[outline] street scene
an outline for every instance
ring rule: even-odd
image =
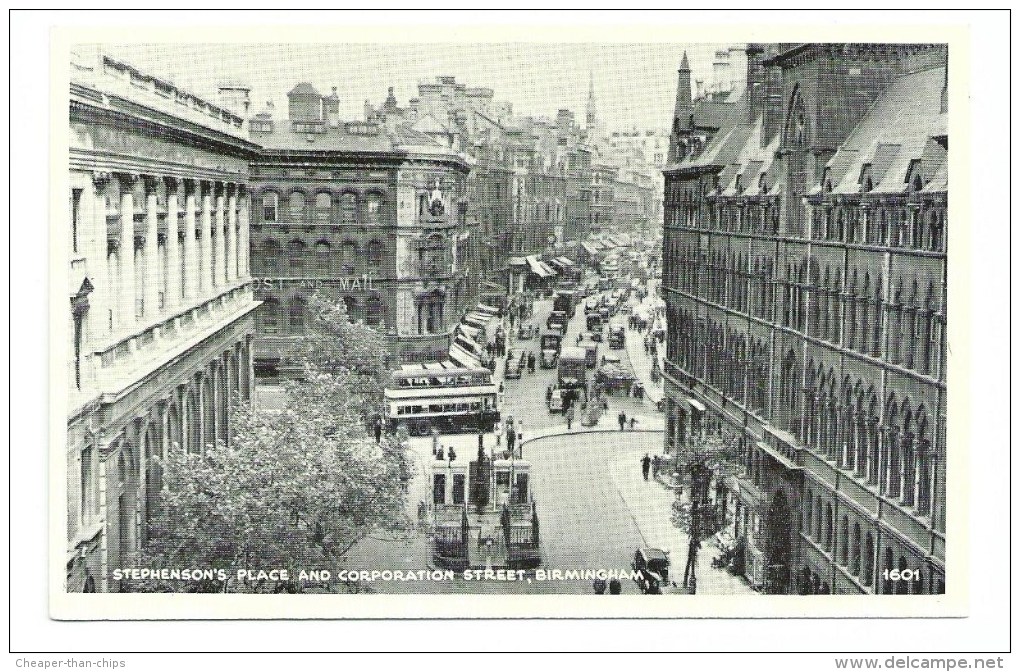
[[[186,58],[156,45],[76,45],[71,54],[68,225],[69,261],[66,592],[675,595],[939,595],[945,593],[948,54],[946,44],[741,43],[634,45],[421,44],[405,46],[210,44]]]

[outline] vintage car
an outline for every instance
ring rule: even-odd
[[[548,403],[548,408],[549,412],[562,412],[564,405],[564,397],[563,390],[559,389],[554,389]]]
[[[518,330],[518,338],[521,340],[530,340],[536,335],[538,330],[536,326],[530,323],[522,324]]]
[[[670,586],[669,577],[670,560],[668,551],[657,548],[646,547],[637,549],[631,567],[640,575],[634,579],[643,594],[660,594],[666,591]]]

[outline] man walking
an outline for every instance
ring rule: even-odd
[[[646,481],[648,481],[651,462],[651,459],[647,453],[641,460],[641,466],[643,478]]]
[[[507,444],[509,452],[513,455],[514,453],[516,437],[516,432],[512,429],[507,433]],[[508,422],[508,426],[512,427],[512,422]]]
[[[380,444],[381,440],[382,428],[382,422],[381,418],[377,416],[374,422],[374,431],[376,443]]]
[[[625,414],[622,410],[618,416],[618,420],[620,431],[624,431],[627,419]]]

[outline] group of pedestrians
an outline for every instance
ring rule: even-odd
[[[607,584],[606,580],[600,578],[596,578],[593,583],[593,587],[596,594],[605,594],[608,586],[608,593],[612,595],[622,594],[622,585],[617,578],[610,579]]]
[[[625,412],[621,411],[618,416],[618,420],[620,431],[624,431],[629,425],[629,430],[634,430],[637,423],[637,419],[632,415],[629,419],[626,415]]]

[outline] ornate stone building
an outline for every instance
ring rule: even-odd
[[[747,577],[766,591],[785,593],[943,593],[945,584],[946,440],[946,243],[947,167],[946,52],[943,45],[847,44],[755,45],[747,45],[747,88],[724,99],[693,100],[686,54],[681,68],[666,179],[664,275],[668,328],[666,449],[671,452],[698,433],[726,428],[740,437],[741,461],[735,477],[719,480],[717,502],[726,526],[746,541]],[[890,579],[890,570],[909,570],[909,580]]]
[[[146,539],[148,519],[157,502],[162,477],[156,460],[174,443],[194,453],[228,437],[231,401],[248,398],[252,389],[252,343],[254,302],[248,270],[248,163],[257,147],[248,140],[243,118],[112,58],[82,53],[73,58],[69,108],[70,138],[67,230],[69,249],[67,476],[67,591],[117,591],[109,571],[127,564]]]
[[[323,97],[309,83],[301,83],[289,93],[289,118],[276,119],[271,108],[254,116],[251,123],[251,139],[262,147],[252,163],[252,253],[257,297],[265,303],[258,313],[257,365],[261,373],[273,374],[288,368],[287,353],[295,339],[305,332],[307,298],[321,286],[343,297],[351,317],[379,329],[386,335],[393,364],[445,359],[459,317],[476,302],[479,280],[473,231],[467,220],[466,180],[470,165],[461,155],[430,136],[404,124],[373,121],[343,122],[338,117],[339,101],[335,94]]]

